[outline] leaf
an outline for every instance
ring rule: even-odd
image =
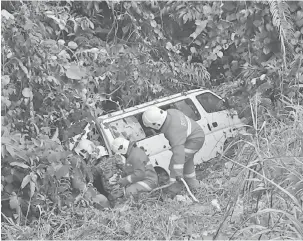
[[[22,91],[22,95],[26,98],[33,98],[33,94],[30,88],[24,88]]]
[[[1,82],[3,86],[5,86],[9,84],[10,83],[10,79],[9,75],[4,75],[3,77],[2,75]]]
[[[123,227],[124,230],[127,234],[131,234],[132,230],[132,227],[130,223],[126,221]]]
[[[56,78],[52,76],[47,76],[47,80],[50,82],[52,82],[57,85],[61,84],[60,83],[60,81]]]
[[[108,199],[103,195],[102,194],[98,194],[94,197],[92,197],[92,201],[100,205],[105,208],[110,206],[109,203]]]
[[[35,182],[31,181],[30,182],[30,196],[31,198],[34,194],[36,187],[36,186]]]
[[[25,67],[21,61],[18,61],[20,67],[26,75],[28,79],[30,77],[29,74],[28,69]]]
[[[1,16],[5,17],[7,20],[10,19],[14,19],[14,16],[6,10],[4,9],[2,10],[1,11]]]
[[[195,47],[191,47],[190,49],[191,53],[197,53],[196,48]]]
[[[130,25],[127,25],[123,27],[122,30],[125,35],[129,30],[130,26]]]
[[[22,189],[30,182],[31,178],[31,177],[32,176],[28,175],[24,177],[21,184],[21,189]]]
[[[69,165],[64,165],[55,172],[56,178],[59,179],[62,177],[67,177],[69,173]]]
[[[24,30],[28,30],[32,29],[34,24],[33,23],[30,19],[26,19],[26,22],[24,26]]]
[[[201,34],[202,31],[206,28],[208,21],[209,20],[200,21],[202,20],[196,20],[195,23],[197,26],[197,27],[194,33],[193,33],[189,36],[193,38],[193,39],[197,38],[197,36]]]
[[[223,56],[223,52],[219,51],[218,50],[217,55],[218,57],[222,58]]]
[[[57,127],[55,132],[52,138],[50,139],[53,141],[59,141],[60,144],[60,140],[58,138],[59,134],[59,130],[58,127]]]
[[[68,43],[68,47],[72,49],[76,49],[78,47],[77,43],[76,43],[72,41],[71,41]]]
[[[30,168],[29,167],[29,166],[21,162],[11,162],[10,165],[12,166],[16,166],[26,169]]]
[[[66,76],[71,79],[79,80],[83,78],[86,74],[84,70],[82,69],[80,69],[80,67],[74,64],[72,64],[67,70],[66,72]]]
[[[157,26],[157,22],[155,20],[151,20],[150,23],[153,28],[155,28]]]
[[[20,204],[17,196],[14,192],[12,196],[10,196],[9,203],[11,209],[19,210],[18,209],[20,208]]]
[[[58,44],[63,46],[65,43],[66,42],[62,39],[59,39],[58,42]]]

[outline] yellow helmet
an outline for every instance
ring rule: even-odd
[[[122,137],[117,137],[119,138],[114,139],[113,144],[112,142],[111,148],[114,153],[119,154],[125,155],[127,153],[129,144],[130,142],[126,139]]]
[[[158,130],[161,128],[165,121],[167,116],[167,111],[165,111],[155,106],[153,106],[149,108],[143,113],[142,118],[143,124],[147,127],[149,127]]]

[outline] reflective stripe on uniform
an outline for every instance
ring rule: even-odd
[[[171,182],[175,182],[176,180],[176,178],[170,178],[169,181]]]
[[[173,167],[175,169],[183,169],[184,165],[185,164],[174,164]]]
[[[140,181],[136,183],[140,185],[143,187],[147,190],[149,191],[153,189],[149,186],[149,185],[142,181]]]
[[[189,148],[184,148],[185,153],[187,153],[192,154],[197,152],[197,150],[187,149]]]
[[[132,183],[131,175],[128,175],[126,178],[128,182]]]
[[[186,178],[195,178],[196,176],[195,172],[188,174],[187,174],[182,175]]]
[[[191,134],[192,130],[192,126],[191,121],[186,115],[185,118],[187,121],[187,125],[188,123],[187,128],[187,137]]]

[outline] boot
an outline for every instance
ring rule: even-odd
[[[173,183],[171,186],[170,186],[164,189],[163,188],[164,193],[165,193],[171,198],[173,198],[182,191],[182,184],[178,182]]]
[[[184,178],[184,179],[188,185],[191,190],[191,191],[195,191],[196,190],[200,187],[201,187],[201,183],[202,185],[201,181],[200,181],[195,178]]]

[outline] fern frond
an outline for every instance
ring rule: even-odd
[[[280,38],[284,61],[284,62],[286,66],[286,45],[290,51],[293,52],[292,46],[288,42],[293,38],[294,34],[294,30],[291,18],[291,14],[290,11],[289,6],[285,0],[268,0],[269,5],[272,16],[273,25],[278,29]]]

